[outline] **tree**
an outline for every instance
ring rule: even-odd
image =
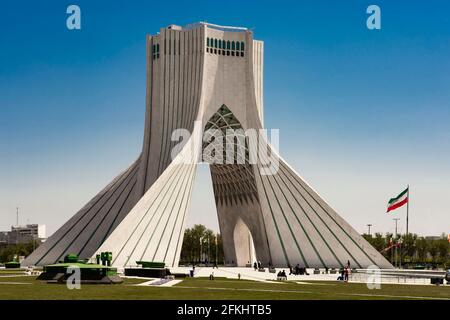
[[[13,260],[15,256],[25,256],[25,257],[32,253],[34,249],[38,247],[40,245],[40,241],[31,241],[24,243],[20,243],[12,245],[8,245],[0,249],[0,262],[5,263]]]
[[[375,233],[375,236],[373,240],[373,244],[372,244],[377,251],[380,251],[384,249],[386,245],[386,241],[382,234],[380,233]]]
[[[447,265],[449,258],[449,251],[450,243],[449,243],[446,235],[444,233],[441,238],[442,239],[440,239],[436,241],[438,243],[436,244],[439,257],[440,263]]]
[[[412,262],[414,256],[416,252],[416,248],[417,234],[413,234],[409,233],[402,236],[401,252],[402,257],[402,261],[405,261]]]
[[[434,264],[438,263],[438,258],[439,254],[438,247],[438,242],[435,240],[428,240],[428,251],[432,259],[432,263]]]
[[[421,237],[416,240],[416,244],[417,262],[424,263],[426,263],[426,259],[428,250],[428,243],[426,239],[422,237]]]
[[[389,249],[391,250],[383,251],[383,254],[387,260],[388,259],[393,265],[394,263],[394,252],[393,248]],[[394,237],[392,233],[386,233],[385,238],[385,244],[386,248],[390,247],[394,242]]]
[[[223,247],[221,238],[219,234],[216,235],[212,230],[208,229],[203,225],[198,224],[185,230],[183,243],[181,253],[180,262],[184,263],[193,264],[207,261],[210,263],[215,262],[216,256],[218,257],[217,263],[223,263]],[[217,256],[216,253],[216,248],[215,241],[217,235]]]

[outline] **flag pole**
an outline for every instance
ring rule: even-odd
[[[407,208],[406,225],[406,235],[408,235],[409,231],[409,206],[410,196],[409,189],[409,185],[408,183],[407,189],[408,189],[407,193],[408,199],[407,204]]]

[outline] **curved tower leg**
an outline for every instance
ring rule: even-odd
[[[90,258],[100,245],[122,220],[136,202],[134,194],[136,190],[137,174],[139,167],[139,158],[126,170],[117,177],[59,229],[21,263],[22,266],[41,265],[51,264],[61,260],[69,253],[77,254],[81,259]]]
[[[278,163],[278,170],[272,175],[262,165],[255,166],[255,172],[256,182],[261,201],[261,205],[272,254],[272,266],[298,265],[305,267],[332,267],[337,268],[345,266],[349,261],[352,267],[366,268],[372,265],[376,265],[381,268],[392,268],[391,264],[378,252],[332,208],[270,147],[267,142],[263,142],[268,148]]]
[[[113,253],[112,265],[122,267],[138,264],[137,261],[153,261],[164,262],[168,266],[174,266],[178,264],[183,238],[185,221],[192,193],[192,189],[197,166],[197,157],[199,145],[192,137],[178,155],[123,220],[120,224],[98,249],[97,253],[108,251]]]

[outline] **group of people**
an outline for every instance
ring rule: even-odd
[[[340,269],[340,276],[336,279],[339,281],[343,281],[348,282],[350,270],[350,261],[348,261],[346,266]]]
[[[279,271],[277,275],[277,277],[283,277],[287,278],[286,272],[283,270],[281,271]]]
[[[261,261],[257,261],[257,262],[255,261],[253,265],[254,270],[256,271],[262,268],[262,266]]]
[[[346,266],[340,269],[340,274],[336,280],[348,282],[350,271],[350,261],[347,261],[347,262]],[[300,267],[298,263],[293,269],[289,264],[289,275],[309,275],[306,268],[304,267]],[[262,266],[260,261],[256,261],[253,263],[253,267],[255,271],[259,270],[263,267]],[[278,272],[277,277],[287,277],[286,272],[283,270]],[[326,268],[327,270],[326,274],[327,272],[328,274],[328,268]]]
[[[350,271],[348,267],[347,266],[345,267],[340,269],[340,275],[337,279],[337,280],[342,281],[348,282],[349,276]]]
[[[305,267],[300,267],[298,263],[293,269],[290,265],[289,268],[290,272],[289,275],[309,275],[309,273],[307,273],[307,271]]]

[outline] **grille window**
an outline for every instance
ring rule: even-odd
[[[214,38],[206,37],[206,52],[208,53],[221,55],[228,56],[244,57],[244,42],[240,41],[235,41],[218,39]]]
[[[159,44],[153,44],[152,47],[152,53],[153,59],[158,59],[159,57]]]

